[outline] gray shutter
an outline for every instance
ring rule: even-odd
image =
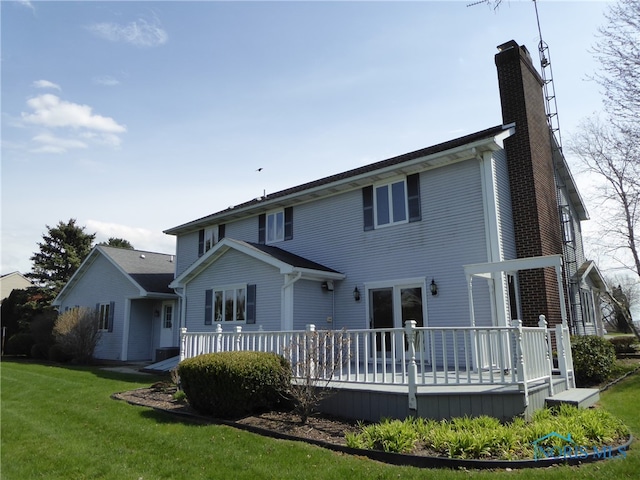
[[[254,284],[252,285],[247,285],[246,314],[246,324],[256,324],[256,285]]]
[[[115,302],[111,301],[109,305],[108,329],[109,332],[113,332],[114,324],[114,320]]]
[[[364,226],[364,231],[374,230],[374,215],[373,192],[373,186],[367,186],[362,189],[363,204]]]
[[[204,316],[205,314],[204,323],[206,325],[212,325],[213,313],[213,291],[214,290],[210,289],[205,291],[205,305]]]
[[[415,174],[407,176],[407,195],[409,214],[409,222],[421,221],[421,206],[420,191],[419,174]]]
[[[291,240],[293,237],[293,207],[287,207],[284,211],[284,240]]]
[[[266,235],[266,214],[261,214],[258,218],[258,243],[264,244],[265,243]]]
[[[205,231],[206,230],[202,229],[197,233],[199,233],[198,246],[198,255],[199,257],[203,255],[204,253],[204,246],[205,242],[204,239],[205,235]]]

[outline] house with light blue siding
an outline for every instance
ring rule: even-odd
[[[168,354],[173,355],[177,354],[179,331],[177,305],[177,295],[168,286],[174,277],[175,264],[173,255],[96,245],[52,303],[61,313],[77,307],[88,307],[96,310],[100,318],[100,339],[94,355],[97,359],[128,361],[153,361],[162,359]]]
[[[330,379],[340,381],[341,399],[327,410],[356,418],[402,417],[411,411],[442,417],[458,414],[493,414],[501,418],[532,412],[557,392],[575,387],[567,335],[600,332],[599,296],[607,287],[595,264],[584,257],[580,222],[589,218],[566,161],[549,126],[543,95],[543,83],[526,48],[512,41],[499,46],[495,57],[503,116],[501,124],[478,132],[273,193],[166,230],[177,238],[176,273],[170,285],[180,298],[181,358],[213,351],[250,348],[278,350],[280,343],[299,346],[295,332],[324,332],[321,338],[340,339],[339,346],[331,345],[331,352],[348,350]],[[557,373],[551,358],[556,346],[559,353]],[[269,332],[280,332],[275,344]],[[451,395],[460,386],[465,392]]]
[[[182,298],[181,325],[192,331],[242,325],[244,329],[296,330],[310,323],[328,329],[402,327],[409,316],[424,326],[470,325],[470,309],[476,325],[504,326],[519,318],[527,325],[536,325],[540,314],[552,325],[561,323],[560,291],[566,293],[564,303],[572,333],[600,333],[599,293],[607,288],[596,266],[584,257],[580,222],[589,218],[563,154],[553,147],[555,140],[546,123],[541,78],[533,66],[527,49],[507,41],[496,58],[503,110],[503,124],[489,129],[264,196],[165,231],[177,237],[176,279],[170,284]],[[561,254],[567,282],[559,288],[553,272],[504,272],[487,282],[473,284],[473,306],[467,301],[470,286],[463,266]],[[247,317],[246,304],[255,307],[255,316]],[[299,267],[301,259],[315,268]]]

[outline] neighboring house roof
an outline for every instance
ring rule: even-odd
[[[383,179],[387,172],[402,171],[408,174],[424,169],[463,159],[469,158],[469,151],[475,148],[478,155],[483,151],[500,149],[502,140],[513,133],[513,124],[504,126],[500,125],[452,140],[412,152],[370,164],[270,194],[229,208],[164,231],[164,233],[176,235],[193,231],[213,223],[233,220],[251,214],[262,212],[268,209],[282,207],[294,201],[298,202],[310,200],[323,196],[357,188],[371,183],[371,179],[378,175]]]
[[[302,257],[283,250],[277,247],[247,242],[225,237],[195,262],[168,286],[175,288],[181,287],[197,276],[231,249],[245,254],[279,269],[281,274],[300,274],[302,278],[318,280],[339,280],[344,279],[345,275],[330,268]]]
[[[100,255],[104,257],[116,267],[140,292],[140,296],[158,296],[175,295],[173,291],[168,285],[173,280],[175,270],[174,255],[144,251],[127,249],[99,245],[94,247],[82,264],[63,288],[54,301],[53,305],[59,305],[66,294],[76,285]]]
[[[27,288],[33,286],[33,283],[24,275],[17,271],[0,276],[0,302],[9,296],[13,290],[18,290]]]

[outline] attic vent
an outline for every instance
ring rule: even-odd
[[[145,259],[145,255],[144,254],[140,254],[140,258],[143,259]]]

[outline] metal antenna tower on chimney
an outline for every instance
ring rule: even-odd
[[[533,0],[536,16],[537,25],[540,39],[538,47],[540,60],[541,72],[545,102],[545,107],[548,124],[552,134],[555,138],[557,145],[552,147],[562,151],[562,143],[554,83],[553,78],[549,47],[543,39],[540,24],[540,20],[537,5],[537,1]]]

